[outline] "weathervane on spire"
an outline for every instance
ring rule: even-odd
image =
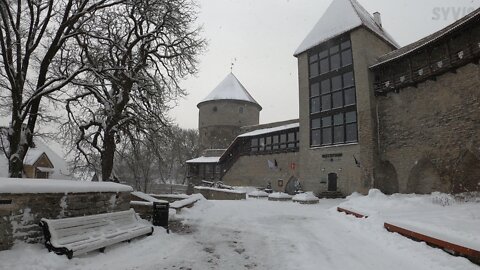
[[[232,58],[230,69],[231,69],[231,73],[233,73],[233,68],[235,63],[237,59],[235,57],[233,60]]]

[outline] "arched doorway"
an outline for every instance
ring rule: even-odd
[[[337,174],[335,173],[329,173],[328,176],[328,185],[327,190],[330,191],[337,191]]]
[[[407,185],[407,192],[410,193],[424,194],[428,194],[434,191],[446,191],[442,190],[441,179],[436,169],[429,159],[424,158],[418,161],[417,161],[415,166],[411,169]]]
[[[383,192],[383,193],[388,194],[399,193],[399,185],[396,171],[394,166],[388,161],[381,161],[380,164],[379,169],[376,174],[375,179],[375,187]]]
[[[467,150],[462,156],[458,166],[455,171],[455,174],[452,181],[453,187],[452,189],[453,193],[469,192],[480,191],[480,161],[471,151]]]

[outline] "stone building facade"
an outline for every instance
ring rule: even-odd
[[[296,146],[295,151],[265,152],[260,154],[253,150],[263,143],[262,147],[270,146],[275,136],[281,136],[263,125],[253,126],[232,140],[229,147],[216,161],[221,170],[221,178],[225,183],[234,185],[265,186],[269,182],[277,191],[286,191],[288,185],[283,185],[286,178],[293,178],[301,184],[304,190],[313,191],[317,194],[339,192],[345,196],[355,191],[365,193],[372,188],[378,188],[386,193],[429,193],[435,191],[454,193],[473,191],[480,191],[480,142],[478,136],[480,132],[480,8],[449,26],[409,45],[400,48],[383,27],[379,13],[370,14],[355,0],[334,0],[294,54],[298,61],[299,105],[298,132],[295,136]],[[279,170],[270,170],[265,164],[274,160]],[[249,135],[263,133],[264,139],[254,137],[246,140]],[[283,124],[272,124],[278,127]]]

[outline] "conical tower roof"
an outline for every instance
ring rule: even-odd
[[[382,28],[382,26],[376,23],[372,15],[366,10],[355,0],[333,0],[333,1],[319,20],[297,49],[294,54],[296,56],[328,40],[361,26],[365,27],[372,31],[381,38],[396,48],[399,47],[392,37]]]
[[[233,73],[229,73],[221,83],[211,91],[209,95],[197,105],[197,107],[201,104],[205,102],[219,100],[237,100],[244,101],[256,104],[261,110],[262,108],[258,103],[250,94],[235,76]]]

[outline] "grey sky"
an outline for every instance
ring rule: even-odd
[[[230,62],[235,61],[233,72],[255,99],[259,102],[263,109],[260,115],[260,122],[265,123],[296,118],[298,117],[298,97],[297,64],[293,52],[316,23],[332,0],[200,0],[199,24],[203,25],[203,34],[209,42],[208,51],[201,56],[198,75],[185,81],[183,87],[187,89],[189,95],[180,101],[178,106],[170,114],[182,128],[198,128],[198,111],[196,104],[209,94],[224,78],[230,71]],[[357,0],[371,13],[378,11],[382,14],[382,24],[401,46],[411,43],[453,22],[475,8],[480,7],[480,0]]]

